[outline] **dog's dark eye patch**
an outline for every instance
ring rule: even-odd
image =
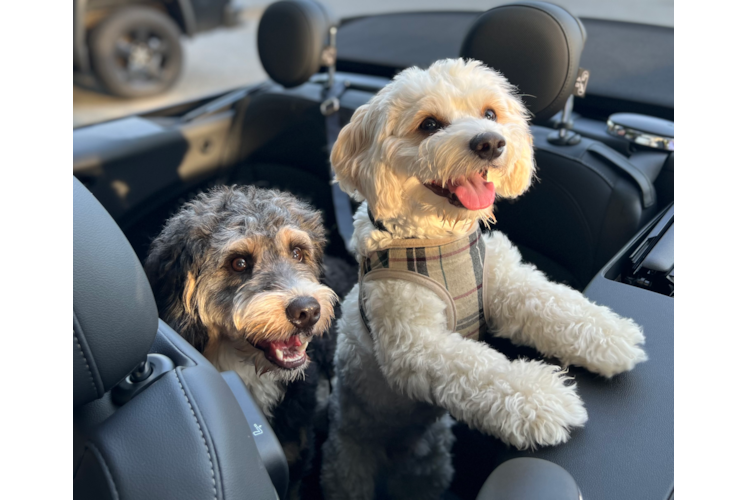
[[[304,253],[302,249],[298,247],[296,247],[292,249],[292,258],[300,262],[303,262],[305,257],[304,258]]]
[[[442,129],[446,126],[443,122],[432,117],[427,117],[421,122],[418,129],[429,134],[433,134]]]
[[[277,250],[285,257],[290,258],[296,261],[304,262],[315,258],[315,247],[309,234],[304,230],[294,227],[284,227],[279,230],[275,240]]]
[[[246,273],[251,272],[253,266],[253,262],[251,256],[241,255],[232,255],[228,260],[228,266],[233,272],[238,273]]]
[[[292,259],[300,262],[304,262],[312,257],[312,251],[305,242],[294,242],[292,241],[289,246],[289,252]]]

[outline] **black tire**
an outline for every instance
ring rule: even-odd
[[[175,83],[182,70],[183,55],[180,40],[180,29],[174,21],[163,13],[153,8],[139,6],[122,8],[114,11],[94,28],[89,39],[89,46],[93,71],[107,91],[114,95],[124,97],[140,97],[153,95],[165,91]]]

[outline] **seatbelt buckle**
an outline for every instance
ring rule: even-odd
[[[336,112],[340,109],[340,102],[338,98],[333,96],[327,99],[321,103],[320,108],[321,113],[325,116],[329,116]]]

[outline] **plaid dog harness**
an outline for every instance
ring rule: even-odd
[[[365,308],[364,284],[373,280],[384,279],[401,279],[413,282],[425,287],[437,294],[446,304],[447,327],[451,331],[455,331],[467,338],[480,341],[484,336],[486,329],[486,321],[483,303],[484,265],[486,250],[480,229],[476,223],[473,231],[466,235],[453,238],[434,240],[411,239],[395,240],[388,248],[373,253],[361,259],[359,282],[359,308],[362,319],[367,329],[371,332]]]

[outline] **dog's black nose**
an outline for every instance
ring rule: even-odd
[[[318,321],[320,317],[320,305],[317,300],[312,297],[307,296],[295,298],[286,308],[286,315],[291,323],[298,328],[307,329],[315,325]]]
[[[477,135],[470,140],[469,145],[470,149],[479,157],[486,160],[492,160],[498,157],[503,153],[506,143],[504,138],[499,134],[492,132],[486,132]]]

